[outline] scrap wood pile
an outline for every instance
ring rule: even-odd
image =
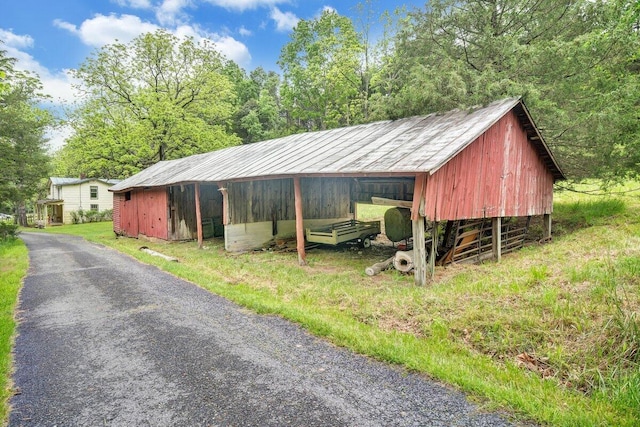
[[[478,220],[470,220],[448,221],[439,232],[438,244],[435,263],[439,265],[446,265],[452,263],[478,263],[493,257],[493,229],[491,219],[480,219]],[[501,226],[501,252],[505,254],[523,247],[530,223],[530,217],[505,219]],[[370,276],[377,274],[392,267],[403,273],[410,273],[414,267],[414,252],[410,251],[397,251],[394,256],[366,268],[365,273]],[[429,237],[425,242],[427,249],[432,245],[432,241]]]

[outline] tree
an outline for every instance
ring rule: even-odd
[[[102,48],[87,60],[73,73],[83,84],[84,102],[71,115],[70,120],[74,133],[58,156],[58,162],[68,174],[120,178],[129,176],[161,160],[174,159],[193,154],[210,151],[239,143],[239,139],[229,131],[234,107],[234,86],[225,73],[226,62],[210,43],[197,44],[192,38],[180,39],[162,30],[139,36],[129,44],[116,43]]]
[[[282,99],[284,107],[289,116],[290,124],[296,128],[308,130],[324,129],[356,123],[361,120],[360,114],[361,108],[353,108],[353,102],[357,97],[361,82],[358,72],[360,66],[359,62],[363,47],[350,19],[330,10],[325,10],[321,16],[314,20],[301,20],[294,29],[290,41],[283,47],[278,63],[283,71]]]
[[[281,106],[279,93],[280,87],[280,78],[276,72],[268,72],[259,67],[249,73],[249,77],[236,66],[237,70],[232,73],[235,84],[238,103],[238,107],[234,119],[234,129],[236,134],[242,138],[243,143],[251,143],[285,135],[285,123],[281,111]]]
[[[395,77],[388,81],[389,93],[387,114],[392,117],[422,114],[482,104],[507,96],[523,96],[548,142],[558,157],[565,172],[573,178],[625,176],[638,174],[637,158],[633,160],[638,144],[638,73],[632,69],[639,47],[638,31],[633,29],[632,9],[626,1],[566,1],[544,0],[529,2],[514,0],[431,0],[424,11],[411,14],[395,41],[395,50],[383,74]]]
[[[18,223],[27,226],[25,208],[26,204],[39,194],[40,182],[49,175],[49,159],[46,149],[45,131],[54,121],[50,113],[38,107],[37,102],[43,98],[38,93],[41,87],[39,79],[27,74],[15,71],[13,67],[15,60],[7,57],[4,51],[0,51],[0,70],[4,76],[1,81],[2,85],[0,92],[0,158],[0,201],[18,213]]]

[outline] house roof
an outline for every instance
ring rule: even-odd
[[[169,161],[162,161],[121,182],[109,189],[115,192],[128,190],[133,188],[163,186],[192,182],[217,182],[274,177],[331,175],[336,176],[365,175],[406,176],[421,172],[434,173],[452,158],[475,140],[511,110],[518,116],[541,158],[556,179],[564,179],[564,175],[532,120],[528,111],[520,98],[508,98],[474,110],[456,110],[441,114],[375,122],[330,130],[302,133],[256,143],[232,147],[212,152]]]
[[[99,181],[104,183],[108,185],[113,185],[117,184],[122,181],[118,179],[91,178],[81,178],[59,177],[50,177],[49,179],[53,185],[61,186],[70,185],[76,185],[91,181]]]

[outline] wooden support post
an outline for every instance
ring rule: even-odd
[[[414,191],[411,214],[412,224],[413,245],[414,255],[414,280],[416,285],[421,286],[426,285],[427,279],[426,272],[427,268],[426,259],[427,258],[425,240],[425,219],[424,215],[425,197],[426,174],[422,173],[416,175],[414,185]]]
[[[501,248],[502,244],[501,239],[502,235],[501,230],[501,217],[493,217],[492,220],[492,247],[493,257],[496,262],[500,262],[501,258]]]
[[[305,241],[303,210],[302,209],[302,198],[300,182],[300,177],[294,177],[294,201],[295,207],[296,229],[296,235],[298,259],[299,265],[303,266],[307,264],[306,262]]]
[[[543,219],[543,241],[550,241],[552,237],[552,225],[551,214],[544,214]]]
[[[420,217],[416,220],[412,220],[413,241],[414,259],[414,280],[416,285],[421,286],[426,285],[427,258],[425,240],[425,222],[424,217]]]
[[[197,233],[198,247],[200,250],[203,246],[203,234],[201,213],[200,194],[200,183],[196,181],[195,186],[195,203],[196,217]]]
[[[429,266],[428,266],[430,273],[430,277],[432,281],[435,277],[435,264],[437,255],[438,239],[438,222],[434,221],[431,224],[432,243],[429,256]]]
[[[218,183],[218,191],[220,191],[222,195],[222,201],[223,199],[222,208],[222,224],[224,225],[228,225],[229,223],[229,217],[228,210],[229,212],[228,193],[227,189],[222,183]]]

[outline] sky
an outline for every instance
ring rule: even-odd
[[[258,67],[280,72],[277,62],[282,47],[289,41],[291,32],[300,19],[310,20],[318,17],[327,7],[351,18],[358,28],[359,15],[355,7],[361,0],[5,0],[0,8],[0,50],[6,51],[6,56],[18,59],[15,68],[36,73],[42,81],[45,93],[51,96],[52,108],[61,110],[61,106],[70,104],[75,98],[69,70],[75,68],[100,47],[117,41],[126,43],[143,33],[163,28],[179,36],[192,36],[197,40],[210,39],[226,57],[236,62],[248,72]],[[371,0],[376,18],[385,10],[392,11],[404,5],[407,9],[422,8],[425,0]],[[69,130],[59,129],[49,135],[52,149],[60,148]],[[382,30],[381,23],[371,30],[373,37]]]

